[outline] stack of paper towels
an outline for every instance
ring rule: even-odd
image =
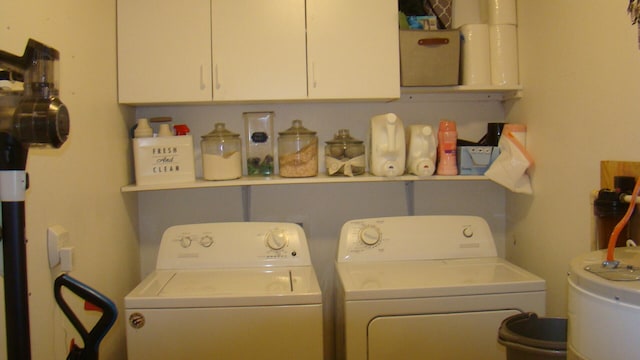
[[[516,0],[453,0],[452,7],[452,27],[459,29],[463,38],[462,45],[461,71],[463,85],[479,85],[514,86],[519,84],[518,67]]]

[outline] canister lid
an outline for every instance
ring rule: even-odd
[[[340,129],[339,128],[338,133],[335,134],[333,139],[326,141],[327,144],[361,144],[364,142],[351,137],[351,136],[348,129]]]
[[[239,137],[239,134],[234,133],[226,129],[225,124],[223,123],[216,123],[215,126],[214,130],[202,136],[203,139],[220,138],[218,139],[227,138],[235,138]]]
[[[307,135],[307,136],[311,135],[315,135],[317,133],[314,131],[312,131],[304,127],[301,120],[295,119],[297,120],[293,120],[292,125],[290,128],[282,132],[279,132],[279,135],[286,136],[296,136]]]

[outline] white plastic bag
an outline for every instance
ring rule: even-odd
[[[517,193],[532,194],[532,189],[530,179],[527,170],[533,163],[533,158],[525,148],[524,144],[515,136],[513,131],[509,130],[505,124],[505,128],[500,138],[499,143],[500,154],[485,173],[484,175],[488,177],[493,181]]]

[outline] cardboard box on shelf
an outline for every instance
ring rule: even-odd
[[[401,74],[401,86],[454,86],[459,84],[460,44],[460,34],[458,30],[439,30],[435,31],[415,30],[400,30],[400,52]]]

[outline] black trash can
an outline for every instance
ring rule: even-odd
[[[498,342],[507,347],[507,360],[535,360],[558,359],[566,359],[567,325],[567,319],[561,318],[540,318],[534,313],[529,312],[512,316],[507,318],[502,322],[498,332]]]

